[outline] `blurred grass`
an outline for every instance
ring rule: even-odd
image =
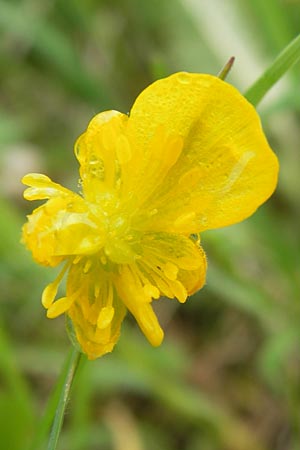
[[[46,0],[0,0],[0,120],[1,208],[0,277],[2,300],[1,305],[0,422],[1,448],[16,450],[29,448],[69,347],[62,320],[46,321],[40,302],[41,290],[53,274],[36,266],[19,242],[21,226],[31,206],[22,201],[19,179],[27,171],[45,171],[57,180],[73,186],[77,184],[76,165],[73,159],[72,145],[93,114],[107,108],[128,111],[137,93],[154,79],[178,70],[199,71],[217,73],[231,55],[236,55],[236,62],[228,80],[243,89],[253,83],[288,42],[300,32],[300,5],[298,1],[278,0],[240,2],[236,0],[201,2],[186,0],[139,2],[135,0],[98,1]],[[117,429],[123,430],[123,449],[138,450],[298,450],[300,438],[300,390],[299,329],[300,309],[299,166],[299,117],[300,95],[297,87],[300,71],[299,63],[281,80],[260,105],[262,120],[270,141],[281,162],[281,175],[277,193],[258,213],[246,222],[227,229],[204,233],[202,238],[209,260],[208,285],[180,308],[172,301],[158,303],[158,313],[166,329],[166,341],[160,349],[151,349],[129,318],[115,353],[83,367],[75,386],[59,449],[118,449]]]

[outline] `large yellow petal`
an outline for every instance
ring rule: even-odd
[[[154,83],[144,90],[137,99],[131,111],[127,129],[128,139],[135,142],[145,155],[154,152],[151,143],[158,129],[162,127],[166,133],[183,138],[184,146],[182,151],[164,179],[143,205],[144,210],[153,211],[145,225],[145,229],[190,233],[227,225],[237,222],[251,215],[273,192],[277,183],[278,165],[277,158],[271,150],[263,133],[258,115],[252,105],[232,86],[214,76],[198,74],[178,73]]]

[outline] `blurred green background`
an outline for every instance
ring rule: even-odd
[[[1,219],[0,262],[1,306],[0,335],[0,449],[16,450],[45,448],[42,434],[37,433],[39,422],[70,347],[63,319],[48,320],[40,303],[41,290],[54,276],[54,271],[41,268],[33,263],[30,255],[19,243],[21,226],[33,206],[23,200],[20,179],[27,172],[43,172],[67,186],[75,187],[77,183],[77,166],[73,153],[73,143],[95,113],[109,108],[128,112],[137,94],[153,80],[179,70],[217,74],[229,57],[234,55],[237,60],[227,80],[243,91],[249,87],[290,40],[300,32],[300,4],[299,0],[87,0],[0,0],[0,109]],[[300,207],[300,147],[300,98],[298,65],[268,93],[259,109],[267,136],[282,165],[277,194],[250,219],[233,227],[203,234],[202,240],[209,262],[207,285],[184,305],[163,300],[157,305],[159,317],[166,331],[165,342],[155,350],[146,342],[133,320],[128,316],[119,343],[113,353],[81,367],[72,395],[59,445],[61,450],[299,450],[300,446],[300,296]]]

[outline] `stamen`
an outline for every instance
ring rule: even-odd
[[[41,302],[45,309],[47,309],[50,307],[54,300],[57,294],[59,283],[54,282],[47,285],[42,294],[42,298]]]
[[[68,310],[74,301],[76,297],[74,296],[70,296],[68,297],[63,297],[54,302],[50,307],[47,312],[47,317],[50,318],[55,318],[57,317]]]
[[[107,307],[111,307],[113,303],[113,299],[114,293],[113,286],[111,282],[112,281],[108,281],[107,286],[107,299],[106,303]]]
[[[173,281],[170,285],[175,296],[178,300],[180,303],[184,303],[186,300],[188,295],[186,290],[182,283],[177,280],[175,281]]]
[[[163,269],[163,271],[166,276],[169,280],[173,281],[177,279],[178,270],[179,270],[177,266],[174,264],[168,261],[164,266]]]
[[[78,255],[74,258],[73,263],[74,265],[78,264],[82,258],[82,256],[80,255]]]
[[[98,298],[100,291],[100,283],[96,282],[95,283],[94,290],[94,294],[95,298]]]
[[[111,339],[111,328],[112,327],[108,326],[105,328],[101,329],[97,327],[96,328],[94,333],[92,337],[92,342],[93,340],[96,344],[105,345],[109,344],[109,343]]]
[[[90,259],[88,259],[85,264],[83,268],[84,275],[85,273],[86,275],[89,271],[92,265],[92,260]]]
[[[106,306],[101,309],[101,310],[97,320],[97,327],[102,330],[106,328],[110,325],[112,321],[114,316],[115,310],[112,306]]]
[[[65,273],[69,267],[70,266],[70,262],[68,261],[64,266],[54,281],[48,285],[47,285],[42,294],[42,297],[41,302],[45,309],[47,309],[51,306],[54,301],[55,297],[56,297],[59,285]]]
[[[174,294],[170,288],[169,284],[166,283],[167,279],[164,277],[162,277],[163,273],[162,271],[151,264],[148,264],[145,260],[144,262],[145,266],[147,266],[152,279],[157,286],[160,292],[164,295],[170,298],[172,298]]]
[[[151,302],[152,298],[157,299],[160,297],[160,292],[158,288],[151,283],[150,283],[148,278],[144,275],[142,271],[138,266],[137,263],[134,267],[133,272],[137,275],[140,285],[141,285],[145,295],[146,295],[147,300]]]
[[[137,310],[137,317],[136,317],[141,328],[144,333],[149,341],[153,346],[159,346],[163,339],[164,334],[159,324],[156,316],[153,311],[151,306],[148,304],[144,304]]]
[[[159,289],[155,286],[149,283],[143,286],[143,290],[147,297],[150,298],[150,302],[152,298],[157,299],[160,297],[160,293]]]

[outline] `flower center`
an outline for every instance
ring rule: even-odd
[[[104,224],[105,233],[102,258],[104,262],[107,258],[112,262],[118,264],[128,264],[133,262],[138,258],[141,253],[140,241],[141,233],[131,228],[131,216],[130,211],[127,211],[125,207],[121,207],[118,197],[112,193],[106,192],[101,195],[97,200],[97,204],[91,204],[90,207],[92,213],[99,221],[102,225]]]

